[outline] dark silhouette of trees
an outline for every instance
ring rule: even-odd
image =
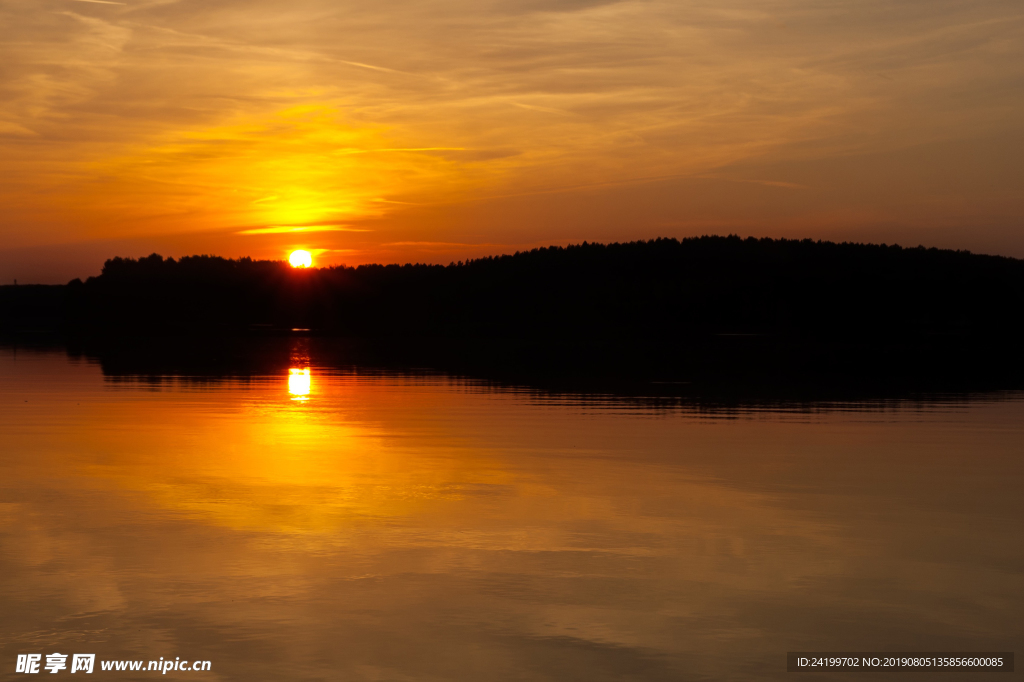
[[[745,382],[760,375],[781,386],[819,375],[895,380],[906,376],[905,387],[1024,387],[1024,359],[1019,349],[1024,323],[1024,261],[959,251],[803,240],[743,239],[733,236],[552,247],[440,266],[419,264],[293,269],[285,262],[194,256],[174,260],[152,255],[138,260],[117,258],[107,261],[100,276],[63,287],[0,286],[0,331],[60,326],[73,343],[94,344],[105,363],[178,364],[179,337],[217,339],[216,364],[241,360],[247,337],[289,334],[298,327],[316,336],[348,339],[331,342],[341,355],[374,363],[431,366],[473,375],[517,377],[539,385],[566,373],[582,379],[621,372],[636,377]],[[132,363],[139,337],[158,339],[161,350]],[[203,363],[207,350],[195,350],[186,364]]]
[[[1003,335],[1019,331],[1024,292],[1024,261],[955,251],[894,246],[729,237],[701,237],[547,248],[447,265],[398,265],[293,269],[283,262],[195,256],[173,260],[154,255],[136,260],[115,258],[106,262],[102,274],[68,290],[68,321],[75,328],[95,330],[238,332],[256,329],[310,328],[320,333],[364,337],[400,336],[595,339],[669,339],[699,335],[778,335],[871,337],[880,335],[935,334]]]

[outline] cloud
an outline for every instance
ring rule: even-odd
[[[0,237],[17,243],[186,232],[232,231],[236,225],[272,226],[384,220],[398,231],[379,241],[489,242],[506,216],[500,208],[478,211],[468,234],[455,229],[458,207],[496,197],[547,197],[520,219],[521,239],[502,233],[500,241],[535,242],[540,223],[551,241],[582,235],[609,215],[582,201],[574,215],[560,213],[566,194],[620,187],[624,210],[650,200],[644,186],[669,178],[728,178],[735,190],[707,220],[721,224],[739,204],[766,224],[810,225],[817,216],[859,214],[879,226],[948,220],[949,185],[960,187],[956,223],[967,240],[983,233],[972,225],[1024,225],[1024,208],[1011,197],[1022,139],[1024,19],[1015,0],[968,3],[950,0],[838,2],[725,0],[719,2],[548,0],[480,2],[383,0],[372,5],[321,0],[210,0],[200,12],[182,2],[133,2],[112,13],[90,1],[73,6],[81,12],[41,12],[30,4],[12,2],[0,9],[0,21],[17,40],[0,45],[0,99],[6,103],[0,137],[0,169],[10,181],[0,192],[0,210],[12,218],[0,227]],[[954,143],[964,145],[967,161],[938,168],[924,161],[907,165],[891,198],[872,188],[889,166],[863,167],[852,160],[902,153],[926,158]],[[801,194],[801,206],[762,208],[759,186],[815,187]],[[650,237],[651,224],[622,216],[613,234],[616,239]],[[800,176],[804,164],[817,164],[836,184],[817,183]],[[685,206],[658,198],[677,224],[692,220]],[[985,181],[953,182],[968,165]],[[1024,255],[1024,232],[1012,241]]]
[[[28,128],[18,124],[4,121],[0,121],[0,135],[10,135],[35,136],[39,134]]]
[[[373,230],[331,225],[314,225],[312,226],[272,226],[260,228],[253,228],[239,231],[234,234],[245,235],[282,234],[301,233],[324,232],[370,232]]]

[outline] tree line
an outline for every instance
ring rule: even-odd
[[[293,269],[286,262],[195,256],[173,259],[154,254],[140,259],[114,258],[105,263],[101,275],[67,285],[63,317],[70,327],[95,331],[224,332],[301,328],[319,333],[355,337],[396,336],[592,339],[667,339],[706,335],[839,335],[861,338],[882,335],[1004,335],[1019,332],[1024,301],[1024,261],[961,251],[819,241],[705,236],[696,238],[557,246],[442,265],[413,264]]]

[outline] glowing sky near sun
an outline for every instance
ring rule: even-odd
[[[350,2],[335,0],[0,0],[0,280],[56,281],[95,273],[107,256],[193,253],[282,258],[298,247],[314,253],[318,264],[418,260],[439,262],[568,241],[679,237],[710,232],[919,243],[1024,256],[1024,9],[1019,1],[687,0],[467,0]]]

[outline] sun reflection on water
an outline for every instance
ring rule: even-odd
[[[309,367],[303,369],[293,368],[289,370],[288,385],[288,390],[293,400],[300,401],[305,401],[309,399],[311,388],[311,373]]]

